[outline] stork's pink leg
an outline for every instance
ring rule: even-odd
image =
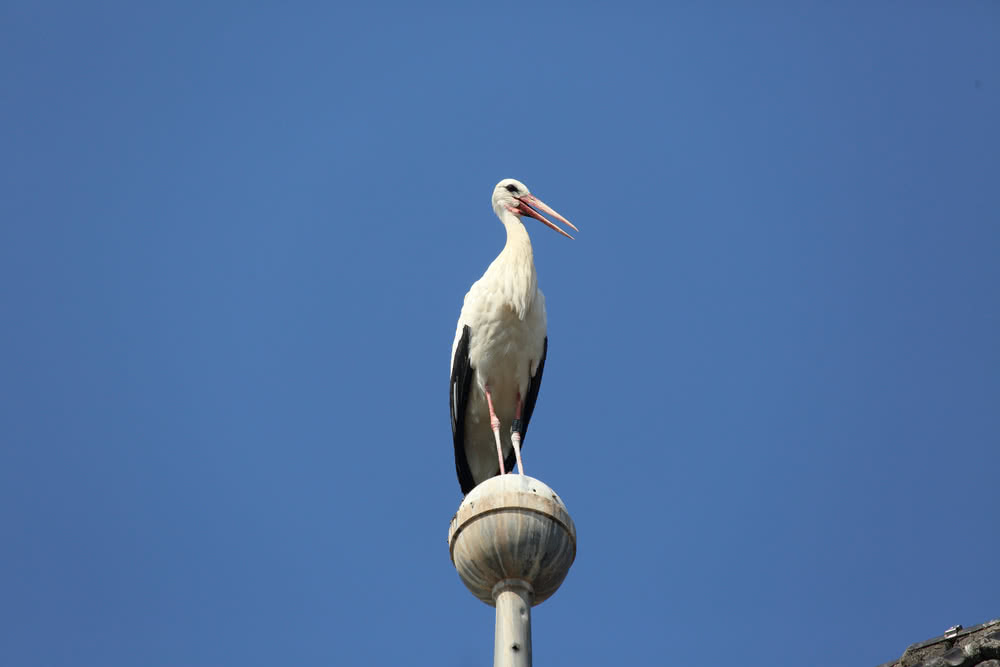
[[[518,391],[517,400],[517,404],[515,418],[512,427],[511,438],[518,468],[519,474],[524,475],[524,469],[520,451],[520,445],[522,437],[521,432],[522,427],[521,422],[522,403],[520,394]]]
[[[501,475],[505,474],[504,463],[500,432],[500,422],[495,413],[489,388],[485,386],[485,393],[488,405],[491,421],[491,427],[494,434],[496,443],[499,463],[499,470]]]

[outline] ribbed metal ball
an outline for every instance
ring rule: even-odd
[[[537,479],[517,474],[507,474],[488,479],[473,489],[465,498],[450,525],[448,539],[452,561],[464,583],[476,597],[493,607],[494,585],[506,579],[523,580],[533,588],[533,604],[537,605],[555,593],[565,578],[575,558],[576,550],[576,531],[566,507],[552,489]]]

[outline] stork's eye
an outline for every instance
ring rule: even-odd
[[[510,184],[506,186],[507,190],[512,193],[516,193],[519,191],[517,187],[518,186],[512,185],[514,184]]]

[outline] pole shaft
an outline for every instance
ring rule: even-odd
[[[494,667],[531,667],[532,661],[531,636],[531,609],[533,601],[533,589],[527,582],[517,579],[509,579],[499,582],[494,588],[493,593],[496,609],[495,645],[494,654]]]

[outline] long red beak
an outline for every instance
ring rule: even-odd
[[[533,195],[528,194],[517,198],[521,202],[516,211],[517,213],[537,219],[547,226],[570,239],[575,238],[545,217],[541,212],[547,213],[576,231],[580,231],[572,223],[560,214]]]

